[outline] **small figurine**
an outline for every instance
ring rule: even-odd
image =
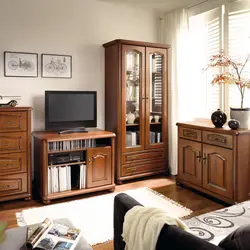
[[[14,107],[18,104],[17,100],[21,100],[21,96],[0,96],[0,107]]]

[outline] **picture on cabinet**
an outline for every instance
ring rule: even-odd
[[[6,51],[4,53],[4,76],[7,77],[38,77],[38,54],[36,53],[13,52]]]
[[[42,69],[42,77],[45,78],[72,78],[72,56],[68,55],[45,54],[44,54],[41,55]]]

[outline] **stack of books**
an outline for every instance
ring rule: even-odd
[[[66,166],[53,167],[49,167],[48,170],[48,194],[53,193],[72,190],[72,187],[80,189],[86,188],[86,167],[85,163],[80,165]]]
[[[154,132],[150,131],[150,142],[151,144],[155,143],[159,143],[162,142],[162,133],[160,132]]]
[[[126,145],[127,147],[136,146],[137,144],[137,134],[136,132],[128,131],[126,133]]]

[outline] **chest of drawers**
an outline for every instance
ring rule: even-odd
[[[31,199],[31,109],[30,107],[17,107],[15,108],[0,108],[0,202],[3,201],[23,198],[27,200]]]

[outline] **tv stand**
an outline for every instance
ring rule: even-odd
[[[57,132],[45,131],[38,131],[32,133],[34,140],[34,158],[35,162],[34,166],[35,184],[35,190],[39,191],[43,203],[47,204],[55,199],[106,190],[114,191],[115,185],[114,180],[115,138],[115,134],[111,132],[100,130],[91,131],[91,129],[86,133],[82,133],[58,134]],[[69,162],[65,163],[63,160],[64,155],[69,153],[73,155],[76,154],[81,156],[79,162]],[[51,157],[58,157],[56,162],[50,162],[51,155],[54,155]],[[86,167],[81,172],[81,165],[85,165]],[[85,183],[84,186],[79,183]]]
[[[76,128],[68,129],[59,131],[58,134],[63,134],[74,133],[78,133],[83,132],[87,133],[89,131],[84,127],[78,127]]]

